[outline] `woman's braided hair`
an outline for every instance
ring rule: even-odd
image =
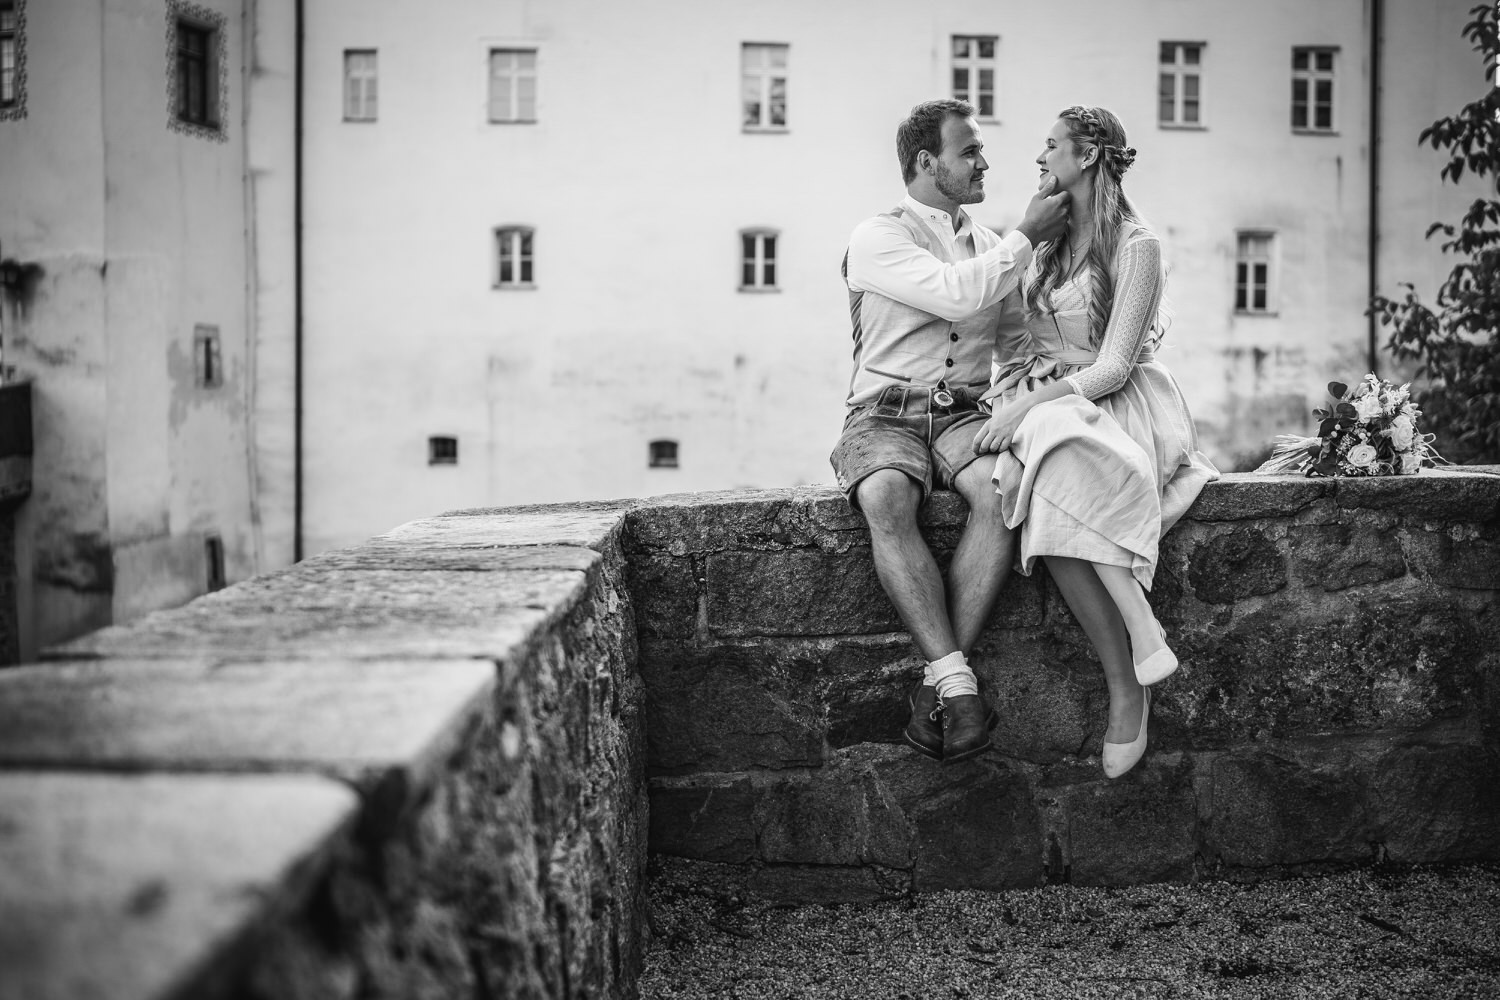
[[[1097,149],[1097,159],[1086,170],[1097,168],[1094,178],[1091,212],[1093,230],[1087,256],[1090,272],[1090,343],[1096,350],[1103,338],[1113,302],[1113,263],[1123,224],[1143,222],[1121,187],[1121,178],[1135,160],[1137,150],[1127,145],[1124,128],[1117,117],[1105,108],[1074,106],[1061,111],[1057,117],[1066,123],[1075,154],[1083,159],[1091,148]],[[1052,295],[1067,275],[1059,240],[1041,243],[1035,254],[1036,267],[1024,291],[1025,306],[1033,314],[1054,312]]]

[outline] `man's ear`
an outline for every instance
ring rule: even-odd
[[[919,172],[926,173],[929,171],[932,160],[932,155],[929,150],[921,149],[916,156],[916,164]]]

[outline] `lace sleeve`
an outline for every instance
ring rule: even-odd
[[[1092,400],[1116,391],[1124,384],[1136,362],[1136,358],[1154,326],[1163,290],[1160,245],[1156,238],[1150,236],[1127,241],[1118,253],[1118,265],[1114,288],[1114,299],[1104,337],[1095,364],[1064,378],[1079,395]]]

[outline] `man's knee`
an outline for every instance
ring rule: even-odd
[[[981,459],[967,464],[954,478],[954,490],[962,496],[973,513],[982,517],[999,517],[1001,510],[1001,498],[995,487],[991,474],[985,469],[986,463]]]
[[[858,505],[873,532],[891,532],[915,524],[917,511],[922,501],[922,487],[903,472],[891,468],[874,471],[855,488]]]

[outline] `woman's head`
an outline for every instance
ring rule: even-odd
[[[1054,176],[1062,189],[1072,193],[1072,219],[1088,223],[1082,230],[1070,227],[1080,249],[1087,242],[1086,260],[1090,271],[1090,309],[1091,331],[1095,345],[1102,337],[1113,295],[1112,265],[1123,224],[1142,221],[1122,188],[1120,180],[1135,160],[1136,151],[1128,145],[1123,125],[1113,113],[1104,108],[1073,106],[1060,112],[1036,161],[1042,170],[1041,183]],[[1024,292],[1025,303],[1032,312],[1046,312],[1052,309],[1052,294],[1068,277],[1069,255],[1060,254],[1057,240],[1038,247],[1035,271]]]

